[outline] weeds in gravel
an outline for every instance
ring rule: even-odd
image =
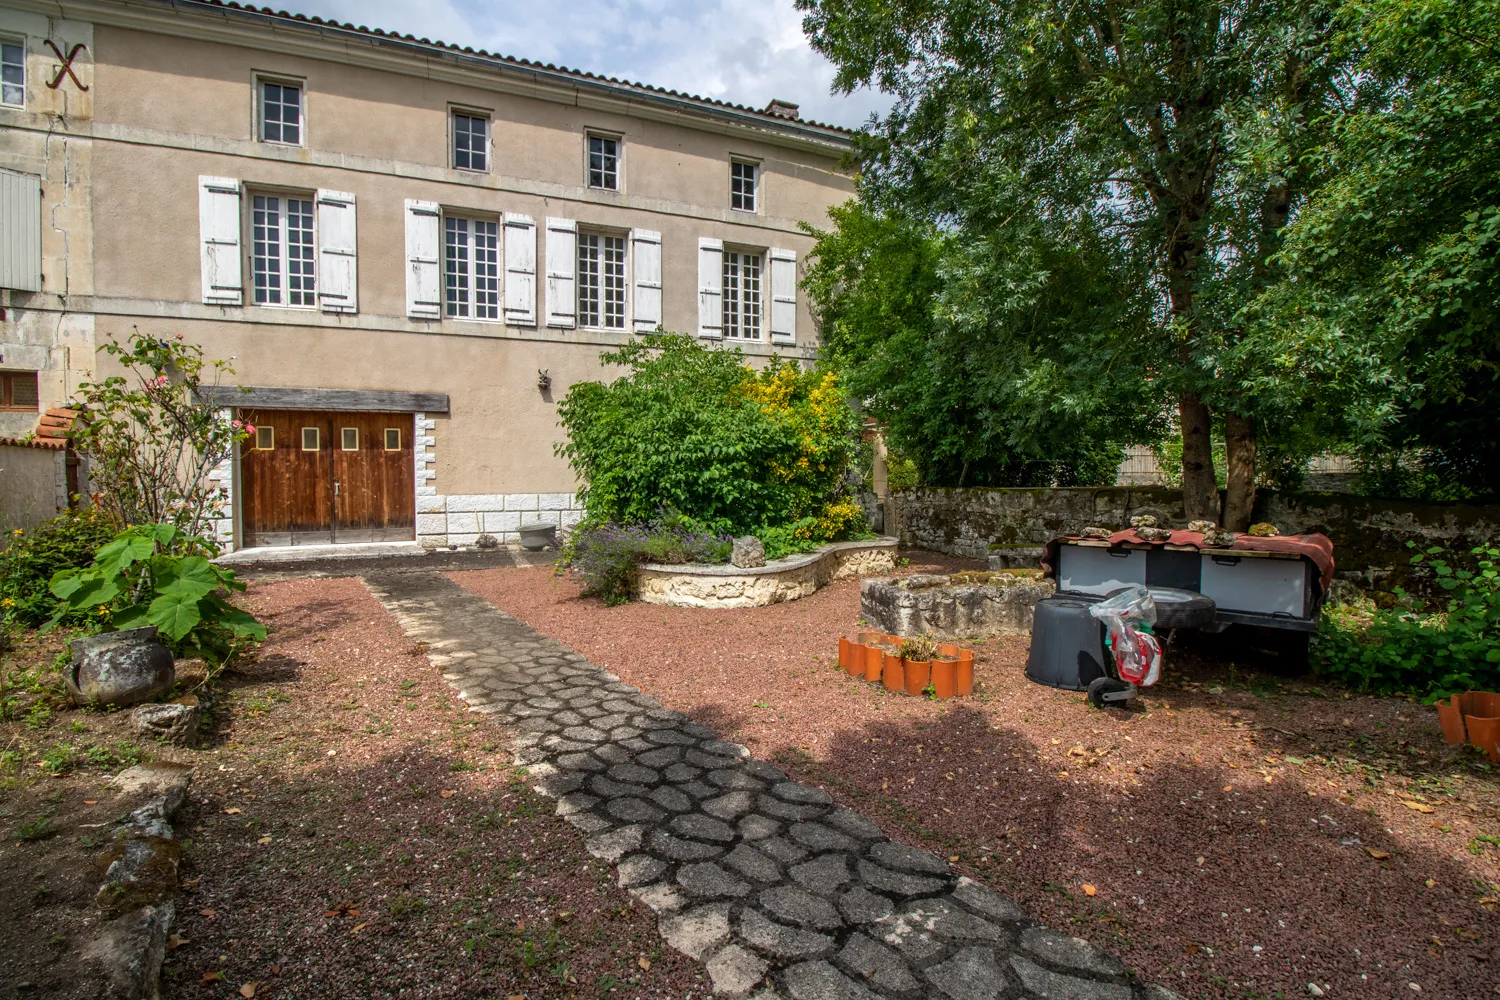
[[[58,831],[52,825],[49,817],[44,816],[22,823],[15,828],[15,835],[19,840],[29,842],[39,841],[55,835]]]
[[[58,775],[80,768],[90,767],[104,769],[111,769],[140,763],[145,757],[140,748],[125,740],[116,740],[112,745],[92,744],[74,744],[70,742],[60,742],[47,749],[42,755],[40,763],[42,770],[51,775]]]

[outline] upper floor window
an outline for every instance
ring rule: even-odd
[[[24,372],[0,372],[0,410],[35,412],[39,408],[38,375],[34,370]]]
[[[444,292],[445,312],[448,317],[498,321],[500,317],[500,274],[499,265],[500,243],[498,221],[455,216],[444,216]]]
[[[578,236],[578,320],[581,327],[623,329],[625,325],[626,293],[625,259],[626,255],[626,237],[599,233],[581,232]]]
[[[260,85],[261,141],[298,145],[302,144],[302,88],[298,85],[262,80]]]
[[[731,209],[749,212],[757,212],[757,196],[758,164],[736,160],[731,163]]]
[[[314,200],[310,197],[253,194],[251,202],[253,301],[256,305],[316,306],[316,269]]]
[[[25,99],[25,47],[20,41],[8,39],[0,39],[0,103],[11,106],[24,107]]]
[[[762,254],[727,250],[723,254],[722,311],[723,335],[728,338],[761,340],[761,286]]]
[[[619,190],[620,142],[618,138],[589,134],[588,139],[588,187],[609,190]]]
[[[458,169],[488,171],[489,118],[468,113],[454,112],[452,129],[453,143],[453,166]]]

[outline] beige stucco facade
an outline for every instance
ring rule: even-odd
[[[183,335],[213,357],[232,358],[238,384],[264,387],[446,394],[447,411],[417,414],[419,535],[434,544],[463,544],[491,523],[503,537],[513,518],[484,519],[489,508],[545,511],[562,525],[577,516],[572,473],[553,453],[560,436],[555,406],[575,381],[609,377],[598,356],[656,320],[665,330],[712,336],[703,284],[716,245],[763,257],[762,328],[754,339],[731,341],[751,355],[812,357],[817,333],[803,293],[796,291],[794,330],[785,293],[773,319],[772,256],[801,268],[812,243],[797,224],[826,225],[828,208],[851,197],[852,181],[838,169],[848,141],[842,132],[793,119],[364,32],[194,3],[0,1],[0,36],[24,37],[29,54],[25,109],[0,108],[0,165],[43,177],[43,292],[9,292],[0,348],[45,372],[42,408],[61,403],[92,370],[95,341],[131,331]],[[438,215],[495,220],[508,240],[535,240],[533,316],[507,309],[494,321],[417,314],[412,204],[435,206]],[[314,199],[329,191],[347,199],[352,231],[353,310],[251,304],[250,201],[257,193]],[[659,234],[660,316],[643,303],[644,266],[630,250],[624,327],[590,328],[558,321],[553,299],[581,282],[554,278],[550,243],[561,224],[629,238]],[[209,301],[203,185],[211,180],[239,203],[242,289],[235,302]],[[261,80],[294,83],[302,94],[300,143],[261,142],[257,104]],[[456,169],[451,138],[455,110],[488,119],[490,157],[485,171]],[[619,143],[618,190],[588,186],[588,135],[606,135]],[[755,211],[731,208],[731,160],[756,165]],[[55,89],[48,85],[61,66],[46,39],[67,52],[77,41],[86,45]],[[502,267],[508,308],[512,275]],[[504,225],[524,217],[533,230]]]

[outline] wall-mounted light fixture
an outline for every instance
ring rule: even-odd
[[[538,369],[537,387],[540,391],[545,392],[549,390],[551,385],[551,378],[546,369]]]

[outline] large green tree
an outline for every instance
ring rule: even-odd
[[[941,228],[947,239],[977,248],[1008,227],[1046,221],[1042,235],[1088,256],[1088,239],[1101,240],[1105,256],[1146,264],[1138,292],[1153,298],[1152,322],[1143,329],[1127,324],[1071,361],[1087,369],[1103,356],[1135,359],[1141,384],[1172,399],[1183,440],[1183,487],[1188,514],[1243,528],[1249,519],[1257,467],[1257,443],[1288,414],[1316,407],[1318,373],[1284,357],[1245,351],[1244,307],[1281,278],[1275,262],[1286,222],[1315,178],[1306,153],[1322,142],[1316,124],[1337,94],[1341,64],[1333,53],[1330,5],[1318,0],[886,0],[797,0],[812,44],[837,65],[836,87],[876,86],[896,97],[892,111],[873,125],[859,145],[861,195],[879,210],[898,209]],[[996,215],[998,201],[961,177],[1000,178],[1028,193],[1022,217]],[[1212,462],[1211,436],[1216,415],[1227,439],[1229,488],[1221,511]],[[1094,291],[1119,299],[1132,293],[1113,281],[1095,281]]]
[[[1435,483],[1449,492],[1500,493],[1500,436],[1493,433],[1500,402],[1500,130],[1500,3],[1495,0],[1357,0],[1342,7],[1336,44],[1359,67],[1360,91],[1331,121],[1326,144],[1316,151],[1316,169],[1326,177],[1287,230],[1282,281],[1269,288],[1254,311],[1264,352],[1275,353],[1287,342],[1317,346],[1318,353],[1359,355],[1371,389],[1350,400],[1350,437],[1371,457],[1383,454],[1392,472],[1410,471],[1403,459],[1415,452],[1426,461]]]

